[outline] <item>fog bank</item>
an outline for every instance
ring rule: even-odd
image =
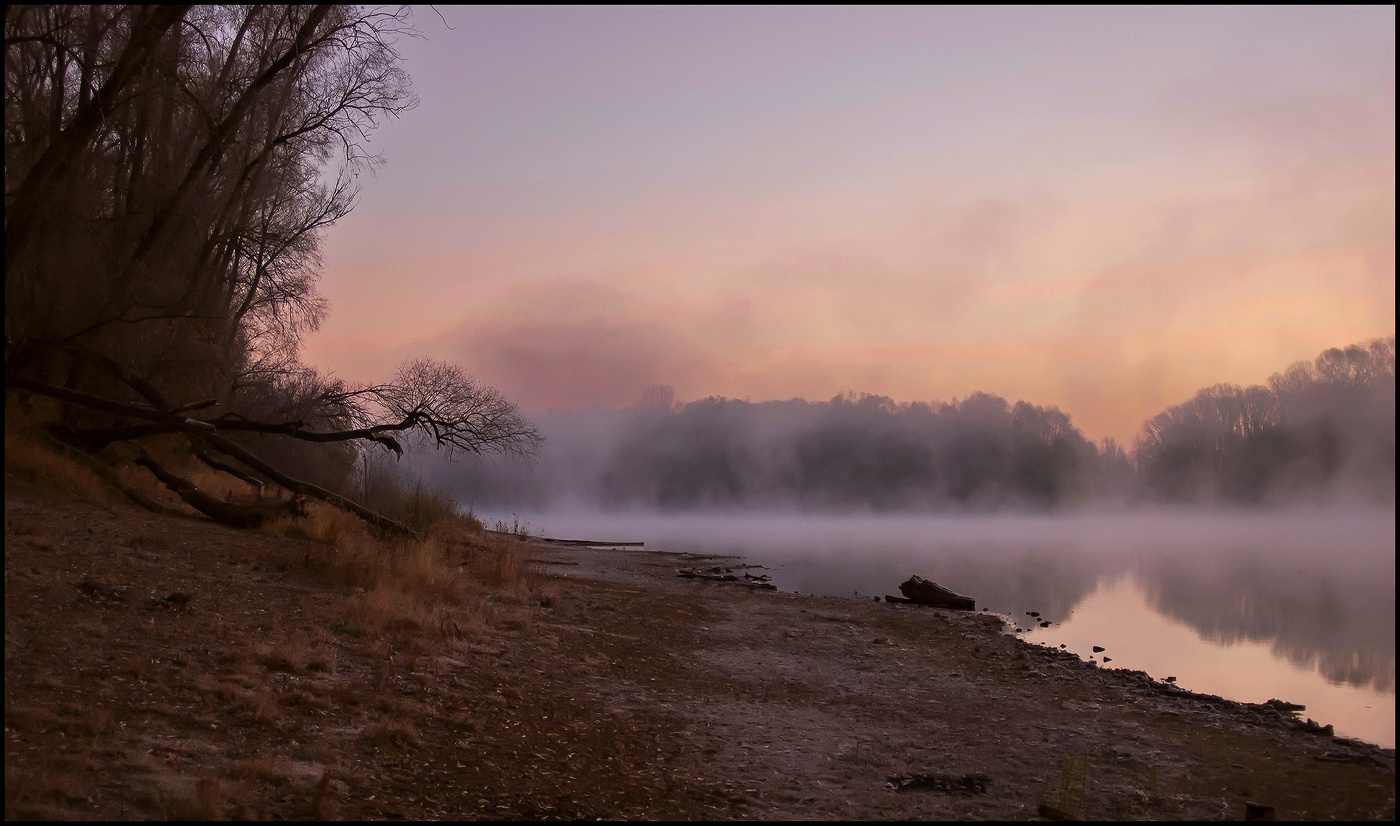
[[[1313,362],[1300,362],[1252,388],[1218,384],[1148,420],[1130,452],[1111,440],[1092,443],[1061,410],[983,393],[948,402],[898,403],[885,396],[846,394],[821,403],[797,399],[761,403],[715,397],[678,405],[665,386],[652,387],[632,409],[551,412],[537,420],[545,445],[535,458],[417,455],[405,467],[472,507],[531,509],[562,507],[658,511],[775,509],[802,512],[975,512],[1118,507],[1157,503],[1209,505],[1391,504],[1395,490],[1394,338],[1325,351]]]

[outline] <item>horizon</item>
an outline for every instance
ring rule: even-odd
[[[982,391],[1064,410],[1088,437],[1129,443],[1147,417],[1213,383],[1249,385],[1325,349],[1394,334],[1394,9],[445,9],[416,18],[424,37],[399,42],[421,105],[381,125],[371,146],[387,163],[362,183],[359,207],[326,234],[322,290],[333,311],[303,348],[307,362],[352,380],[374,382],[410,356],[452,360],[529,411],[628,407],[648,385],[671,384],[680,398],[825,399],[846,391],[909,400],[948,399]]]
[[[810,405],[821,405],[843,400],[849,402],[871,397],[886,399],[898,409],[920,404],[935,408],[948,404],[956,405],[974,395],[988,395],[1002,399],[1012,405],[1023,402],[1064,413],[1072,425],[1083,434],[1083,428],[1076,423],[1072,413],[1060,409],[1053,405],[1039,404],[1033,399],[1022,399],[1007,397],[989,391],[975,390],[961,397],[902,399],[879,393],[843,390],[826,399],[800,397],[754,399],[750,397],[736,397],[717,394],[687,399],[673,396],[670,407],[673,411],[698,402],[713,400],[759,405],[800,402]],[[539,410],[524,409],[529,415],[546,417],[579,412],[618,412],[648,406],[648,392],[655,390],[675,392],[670,384],[657,384],[644,388],[631,403],[608,407],[600,406],[561,408],[552,406]],[[1095,437],[1084,432],[1086,439],[1097,446],[1102,446],[1106,440],[1112,440],[1120,447],[1130,452],[1143,427],[1156,413],[1146,417],[1132,437],[1126,440],[1112,436]],[[1283,373],[1288,366],[1299,363],[1315,364],[1316,358],[1297,360],[1270,373],[1268,377],[1232,385],[1240,388],[1267,387],[1270,379]],[[1199,392],[1227,382],[1218,382],[1198,387],[1188,395],[1167,403],[1159,413],[1171,407],[1188,401]],[[1366,346],[1375,341],[1383,341],[1392,336],[1347,343],[1331,349],[1343,349],[1350,346]]]

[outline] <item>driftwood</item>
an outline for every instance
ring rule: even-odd
[[[730,568],[714,567],[707,571],[703,571],[692,568],[677,569],[677,576],[681,578],[696,579],[718,582],[727,582],[759,590],[777,590],[775,585],[769,582],[770,577],[766,575],[755,576],[747,573],[741,575],[735,575]]]
[[[958,594],[933,582],[915,575],[898,587],[908,601],[917,604],[951,609],[971,611],[975,610],[975,602],[973,598]]]
[[[201,490],[191,482],[167,470],[142,449],[136,462],[149,470],[168,488],[174,492],[186,503],[215,521],[240,528],[256,527],[282,515],[305,516],[305,502],[298,495],[286,500],[259,501],[247,503],[223,502]]]
[[[690,568],[683,568],[677,570],[677,576],[681,578],[694,579],[701,579],[713,581],[724,581],[731,582],[738,581],[739,577],[731,573],[727,573],[718,571],[700,571]]]
[[[608,541],[561,539],[542,537],[540,541],[561,545],[587,547],[644,547],[645,542],[637,541],[620,541],[616,542]]]

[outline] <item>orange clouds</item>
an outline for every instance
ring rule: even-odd
[[[980,202],[888,232],[792,247],[785,255],[745,265],[730,256],[706,259],[702,250],[685,251],[676,261],[654,254],[610,280],[564,277],[513,284],[507,275],[456,276],[470,265],[436,261],[428,292],[413,296],[414,281],[388,279],[371,293],[336,299],[335,314],[374,316],[340,334],[340,362],[385,373],[403,355],[434,354],[452,358],[533,409],[625,405],[652,383],[672,384],[680,397],[827,398],[846,390],[886,394],[902,400],[950,398],[981,390],[1064,408],[1089,435],[1129,442],[1143,420],[1202,386],[1222,381],[1252,383],[1324,348],[1393,332],[1393,239],[1376,230],[1366,197],[1353,198],[1356,224],[1334,218],[1331,231],[1312,229],[1278,241],[1229,230],[1245,213],[1275,225],[1275,235],[1301,218],[1297,203],[1270,203],[1277,190],[1266,184],[1231,196],[1059,206]],[[418,336],[401,334],[409,317]]]
[[[545,323],[507,324],[464,333],[460,341],[444,342],[449,355],[468,365],[482,378],[531,409],[618,408],[635,403],[644,388],[656,384],[690,384],[704,355],[670,335],[663,325],[652,323],[599,321],[585,324]]]

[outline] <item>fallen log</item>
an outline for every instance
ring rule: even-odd
[[[543,537],[540,541],[562,545],[588,547],[644,547],[645,542],[637,541],[620,541],[616,542],[608,541],[579,540],[571,539],[560,539]]]
[[[959,594],[921,577],[916,574],[898,587],[908,601],[913,603],[951,609],[971,611],[975,610],[975,602],[973,598]]]
[[[199,438],[256,471],[275,483],[295,493],[316,498],[333,506],[351,513],[380,528],[417,540],[421,539],[421,534],[414,529],[369,510],[346,498],[330,492],[313,484],[301,481],[282,473],[247,450],[228,439],[213,433],[201,433],[189,428],[187,434]]]
[[[266,494],[266,485],[259,479],[219,460],[196,448],[193,455],[210,468],[229,474],[256,488],[258,501],[264,500]]]
[[[84,451],[50,437],[45,439],[46,444],[64,455],[77,460],[96,472],[123,494],[142,507],[155,513],[174,516],[184,516],[183,512],[163,505],[152,500],[126,483],[114,470]]]
[[[777,590],[776,586],[766,580],[770,578],[766,575],[756,577],[745,573],[742,578],[730,572],[711,572],[701,571],[691,568],[677,569],[677,577],[729,583],[758,590]]]
[[[224,502],[208,494],[189,481],[169,471],[153,459],[145,450],[141,449],[136,462],[150,470],[157,479],[189,505],[215,521],[239,528],[255,527],[283,515],[301,516],[305,514],[304,502],[298,495],[286,500],[261,501],[250,503]]]
[[[677,576],[681,578],[696,579],[701,579],[713,581],[724,581],[731,582],[736,581],[740,578],[732,573],[712,572],[706,572],[688,568],[684,568],[677,571]]]

